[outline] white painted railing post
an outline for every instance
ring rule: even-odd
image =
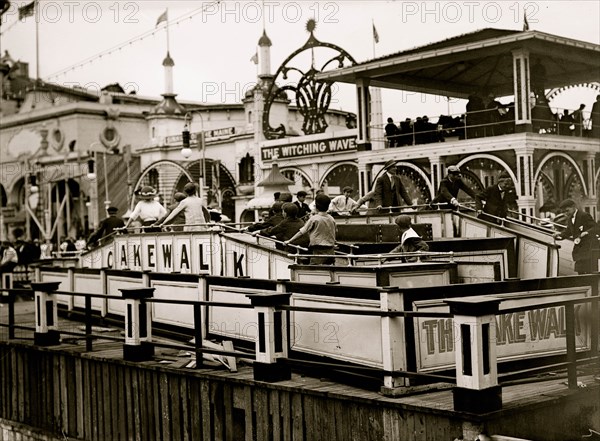
[[[125,288],[119,289],[125,302],[125,342],[123,346],[123,358],[128,361],[143,361],[151,359],[154,354],[154,347],[151,342],[152,341],[151,324],[151,310],[150,305],[141,300],[152,298],[154,293],[155,288],[146,287],[144,288]]]
[[[13,274],[12,272],[9,272],[5,273],[1,273],[0,276],[0,289],[8,290],[13,288]],[[0,295],[8,295],[8,292],[2,292]]]
[[[58,331],[58,326],[57,303],[53,294],[58,288],[61,282],[43,282],[37,283],[35,282],[31,284],[35,294],[35,321],[34,344],[40,346],[47,346],[58,345],[60,342],[60,335]]]
[[[385,372],[402,371],[407,371],[405,330],[404,321],[404,317],[381,317],[382,353],[383,368]],[[403,301],[401,292],[396,288],[384,288],[380,295],[381,311],[403,311]],[[385,374],[381,392],[387,396],[394,396],[398,388],[409,386],[409,378]]]
[[[450,307],[450,311],[454,316],[454,327],[457,333],[455,353],[457,386],[453,391],[454,409],[478,414],[491,412],[502,408],[502,390],[498,383],[497,365],[495,316],[498,312],[500,300],[495,298],[486,298],[482,296],[458,298],[445,300]]]
[[[253,364],[254,380],[259,381],[274,382],[287,380],[291,379],[291,367],[277,362],[281,358],[286,358],[288,354],[288,335],[287,316],[285,311],[281,310],[280,306],[289,304],[291,293],[271,292],[252,294],[247,295],[256,313],[256,322],[258,326],[258,333],[256,343],[256,358]]]

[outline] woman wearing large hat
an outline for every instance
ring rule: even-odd
[[[142,224],[142,226],[147,227],[152,225],[167,214],[167,210],[156,200],[157,192],[152,186],[143,186],[139,194],[140,200],[136,205],[132,213],[125,226],[126,229],[131,222],[139,218]],[[159,231],[161,229],[154,229],[144,228],[144,232]]]

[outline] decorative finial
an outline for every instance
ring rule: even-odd
[[[315,31],[316,27],[316,22],[314,18],[312,18],[308,20],[306,24],[306,30],[310,33],[312,34]]]

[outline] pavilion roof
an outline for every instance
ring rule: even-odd
[[[317,79],[353,83],[360,78],[370,78],[371,86],[419,92],[466,99],[470,93],[476,91],[493,93],[497,96],[513,95],[513,50],[529,50],[531,64],[541,65],[546,74],[545,88],[549,89],[569,85],[600,81],[600,45],[536,31],[519,31],[488,28],[419,47],[383,56],[347,67],[318,74]]]

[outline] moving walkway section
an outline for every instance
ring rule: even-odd
[[[290,279],[290,271],[287,267],[294,262],[285,252],[275,249],[272,242],[245,234],[233,233],[225,233],[217,228],[210,231],[193,232],[129,234],[115,236],[114,241],[84,254],[81,259],[81,266],[85,268],[107,269],[164,273],[200,274],[271,279]]]
[[[429,243],[431,251],[453,251],[456,257],[463,255],[466,259],[469,253],[481,254],[482,249],[488,251],[498,244],[502,244],[501,248],[506,250],[508,260],[503,267],[505,271],[503,277],[527,279],[573,274],[569,241],[563,241],[559,247],[548,230],[521,222],[515,219],[504,219],[502,225],[485,221],[466,213],[448,210],[434,210],[432,211],[411,211],[403,213],[413,217],[413,228]],[[393,222],[394,215],[389,214],[380,214],[372,216],[338,218],[338,242],[357,245],[353,252],[360,254],[373,254],[390,252],[399,242],[399,233]],[[512,250],[501,241],[495,239],[512,239]],[[362,218],[362,225],[358,222]]]

